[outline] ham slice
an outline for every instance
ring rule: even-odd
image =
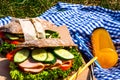
[[[51,66],[51,69],[55,69],[59,68],[62,64],[62,61],[58,59],[57,60],[54,65]]]
[[[23,62],[17,65],[22,69],[22,70],[26,72],[37,73],[42,71],[43,69],[44,71],[45,65],[39,62],[37,62],[31,58],[29,58]]]
[[[37,73],[41,72],[44,68],[43,66],[38,66],[40,67],[32,68],[24,68],[22,69],[26,72]]]
[[[68,61],[63,61],[62,64],[62,66],[66,66],[67,65],[72,64],[73,60],[66,60]]]
[[[71,64],[72,65],[73,60],[62,61],[62,60],[57,59],[56,63],[50,67],[52,68],[50,69],[56,69],[61,67],[62,66],[69,66]]]
[[[39,62],[37,62],[31,58],[29,58],[23,62],[18,64],[19,67],[22,68],[35,68],[41,66],[45,67],[44,66],[44,64]]]
[[[62,67],[60,66],[64,66],[72,64],[72,60],[63,61],[59,59],[57,59],[55,63],[52,65],[48,64],[44,64],[40,62],[37,62],[31,58],[29,58],[23,62],[18,64],[18,65],[23,71],[33,73],[38,73],[44,70],[45,69],[49,68],[50,69],[56,69]]]

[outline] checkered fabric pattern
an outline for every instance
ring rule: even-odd
[[[87,6],[79,4],[73,4],[58,2],[59,3],[52,7],[44,13],[42,15],[38,16],[39,18],[44,19],[53,23],[58,26],[65,25],[67,26],[69,30],[74,42],[78,45],[79,49],[90,59],[92,58],[91,50],[91,46],[90,39],[92,31],[96,28],[100,27],[104,27],[110,34],[114,44],[119,55],[120,53],[120,11],[112,11],[112,10],[97,6]],[[116,66],[109,69],[103,69],[99,68],[99,66],[94,67],[94,74],[97,79],[98,80],[120,80],[120,58]],[[10,22],[11,17],[8,17],[0,19],[0,25],[4,25]]]
[[[11,17],[9,15],[8,17],[2,18],[0,18],[0,27],[6,24],[10,23],[11,19]]]

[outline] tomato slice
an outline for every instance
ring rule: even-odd
[[[11,61],[13,61],[14,56],[17,51],[21,49],[19,48],[16,49],[11,51],[12,52],[7,53],[6,58]]]
[[[72,60],[70,60],[63,62],[63,64],[59,67],[63,70],[67,70],[71,68],[72,66]]]
[[[20,43],[19,41],[11,41],[11,44],[15,44],[16,45]]]

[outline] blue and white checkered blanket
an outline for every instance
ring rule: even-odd
[[[78,44],[79,49],[84,52],[85,55],[90,59],[92,58],[91,51],[91,46],[90,39],[92,31],[96,28],[100,27],[104,27],[110,34],[114,44],[119,55],[120,53],[120,11],[115,11],[101,7],[97,6],[87,6],[79,4],[73,4],[58,2],[58,4],[57,4],[38,17],[52,22],[56,25],[58,26],[65,25],[67,26],[69,30],[74,42],[77,44]],[[117,65],[117,66],[114,67],[109,69],[100,69],[99,66],[94,67],[94,74],[97,79],[98,80],[120,80],[120,58]],[[10,22],[11,18],[11,17],[0,18],[0,26],[4,25]]]

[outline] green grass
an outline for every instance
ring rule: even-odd
[[[114,10],[120,10],[120,1],[118,0],[65,0],[67,1],[63,0],[0,0],[0,17],[9,16],[24,18],[27,17],[34,17],[38,16],[43,13],[51,7],[55,5],[58,1],[66,2],[70,3],[74,3],[88,5],[88,6],[91,5],[96,5],[100,6]]]

